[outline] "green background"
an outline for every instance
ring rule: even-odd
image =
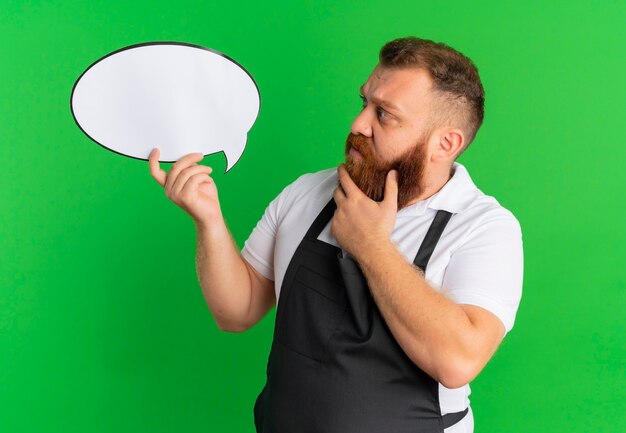
[[[625,256],[624,155],[626,8],[624,1],[583,2],[351,1],[264,2],[252,1],[2,1],[0,8],[0,328],[0,430],[10,432],[253,432],[252,405],[262,387],[275,313],[244,334],[220,333],[205,305],[194,271],[195,235],[191,219],[168,200],[149,174],[147,162],[116,156],[90,141],[75,125],[68,106],[73,81],[95,60],[118,48],[146,41],[182,41],[211,47],[236,59],[254,75],[262,95],[261,111],[239,164],[226,175],[223,155],[208,156],[203,163],[214,166],[223,209],[237,242],[242,245],[270,200],[299,174],[335,166],[342,160],[343,144],[351,121],[360,108],[358,89],[376,64],[378,47],[397,36],[415,35],[445,42],[469,55],[479,67],[487,95],[485,123],[475,142],[461,159],[479,187],[514,212],[522,225],[525,247],[524,293],[515,327],[473,385],[472,403],[478,432],[614,432],[626,425]]]

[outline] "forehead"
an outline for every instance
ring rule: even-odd
[[[369,99],[376,99],[388,102],[393,104],[404,110],[413,110],[422,107],[431,100],[432,79],[429,74],[425,69],[412,67],[402,68],[387,68],[377,65],[361,89]]]

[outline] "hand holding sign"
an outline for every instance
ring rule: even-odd
[[[167,197],[191,216],[196,224],[209,228],[213,223],[222,221],[222,217],[217,190],[213,179],[209,176],[212,171],[210,167],[196,164],[204,157],[201,153],[188,154],[176,162],[168,174],[159,167],[159,149],[154,149],[149,158],[150,174],[164,189]]]
[[[227,160],[227,172],[235,165],[244,151],[248,132],[258,115],[260,103],[259,92],[251,76],[238,64],[224,55],[202,47],[178,43],[148,43],[127,47],[107,55],[90,66],[78,79],[72,92],[71,103],[72,112],[78,125],[92,140],[113,151],[131,157],[146,160],[152,149],[159,148],[161,162],[173,162],[187,154],[199,152],[205,155],[223,151]]]

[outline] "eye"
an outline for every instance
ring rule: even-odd
[[[389,114],[381,108],[379,106],[376,111],[377,115],[379,119],[384,120],[389,118]]]

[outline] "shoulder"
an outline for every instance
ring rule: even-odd
[[[479,191],[480,195],[462,212],[458,215],[463,217],[472,227],[477,228],[488,226],[506,227],[510,229],[521,233],[521,228],[519,222],[515,216],[511,211],[500,204],[494,197],[486,195]]]
[[[312,207],[317,208],[321,203],[325,204],[330,198],[337,185],[337,173],[336,168],[330,168],[316,172],[303,174],[286,186],[275,200],[276,209],[279,215],[284,215],[295,209],[301,211]]]
[[[455,172],[452,182],[443,189],[447,189],[442,196],[432,202],[436,207],[452,211],[457,224],[463,225],[467,235],[477,232],[483,233],[487,232],[502,233],[503,231],[521,235],[521,228],[518,220],[510,210],[501,205],[495,197],[483,193],[473,182],[464,166],[455,163]]]

